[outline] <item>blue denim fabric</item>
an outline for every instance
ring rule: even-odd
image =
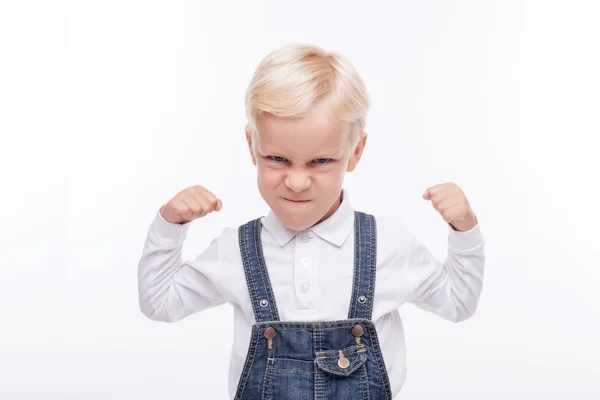
[[[251,340],[235,398],[236,400],[257,399],[271,400],[372,399],[392,399],[390,384],[378,341],[376,330],[371,318],[372,313],[376,267],[376,233],[375,218],[371,215],[355,211],[355,250],[353,287],[348,320],[302,322],[280,321],[262,250],[260,238],[260,219],[251,221],[239,227],[239,241],[245,273],[256,321],[252,328]],[[270,326],[276,331],[270,347],[264,333]],[[351,330],[357,325],[363,326],[364,333],[359,339],[354,336]],[[341,357],[348,359],[343,369],[338,363]]]

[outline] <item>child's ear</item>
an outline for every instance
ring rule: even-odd
[[[363,133],[360,139],[356,145],[349,159],[347,168],[347,172],[352,172],[356,167],[361,158],[364,149],[366,145],[367,138],[367,134]]]
[[[249,130],[248,126],[247,125],[245,130],[246,134],[246,138],[247,140],[250,153],[253,164],[256,166],[256,159],[254,151],[252,136],[252,135]]]

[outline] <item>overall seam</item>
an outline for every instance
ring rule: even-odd
[[[368,217],[370,229],[370,237],[369,266],[369,271],[371,272],[369,278],[369,301],[368,306],[366,312],[365,318],[372,319],[372,311],[374,302],[375,290],[376,261],[376,248],[375,243],[376,233],[374,225],[374,218],[371,216]]]
[[[361,366],[361,367],[363,378],[363,400],[370,400],[370,389],[369,391],[370,384],[368,376],[366,367],[366,363]]]
[[[247,240],[248,242],[248,234],[247,230],[250,225],[246,224],[241,227],[240,244],[241,246],[244,270],[251,300],[252,306],[256,321],[260,322],[259,308],[258,300],[255,291],[256,286],[254,280],[254,278],[250,261],[250,257],[248,253],[249,250]]]
[[[258,335],[256,330],[252,335],[249,350],[249,357],[247,357],[246,362],[244,366],[242,376],[240,381],[238,385],[238,394],[236,395],[236,399],[242,399],[246,384],[251,372],[255,357],[258,343]]]
[[[256,268],[258,268],[258,273],[259,277],[262,281],[263,285],[261,290],[257,287],[254,288],[259,292],[266,291],[263,274],[262,274],[260,262],[258,254],[258,247],[257,238],[259,234],[258,222],[256,219],[253,225],[251,233],[253,237],[252,244],[254,248],[254,259],[259,265],[254,264],[253,272],[256,273]],[[260,315],[260,320],[265,321],[264,315],[264,311],[259,311]],[[268,297],[268,293],[264,294]],[[257,298],[257,302],[261,300]],[[258,297],[263,297],[259,295]]]
[[[291,328],[300,329],[311,328],[315,330],[319,329],[322,330],[330,330],[342,327],[352,327],[358,323],[363,323],[367,325],[372,325],[374,321],[364,318],[353,318],[349,319],[332,321],[265,321],[256,324],[260,326],[267,326]]]
[[[371,326],[368,327],[373,350],[375,354],[375,359],[379,372],[382,382],[386,389],[386,399],[391,400],[391,389],[389,385],[389,378],[387,372],[384,367],[382,373],[382,362],[384,362],[383,357],[380,351],[379,343],[375,333],[374,332],[374,328]]]
[[[359,311],[360,303],[357,302],[359,295],[361,279],[361,273],[362,255],[360,250],[361,246],[361,227],[360,214],[355,211],[354,237],[355,241],[354,252],[354,259],[353,286],[349,314],[349,318],[357,317],[360,315]]]
[[[263,284],[263,288],[265,292],[269,302],[270,308],[271,320],[275,321],[279,319],[278,313],[274,296],[270,283],[267,270],[266,265],[262,251],[262,245],[260,235],[260,222],[258,219],[254,231],[255,239],[254,241],[256,257],[259,265],[259,271]]]
[[[358,245],[357,249],[358,253],[357,258],[358,263],[358,267],[356,275],[357,276],[356,291],[356,301],[360,295],[360,291],[362,286],[362,274],[364,259],[362,248],[362,222],[360,214],[357,214],[357,225]],[[361,315],[361,310],[362,304],[355,301],[356,307],[355,312],[355,316]]]
[[[318,400],[322,398],[322,392],[323,394],[322,386],[324,379],[324,375],[319,374],[315,374],[315,385],[314,383],[315,391],[315,399]],[[313,330],[313,336],[315,339],[316,346],[315,353],[321,350],[322,346],[322,340],[321,336],[322,330],[317,327]],[[314,367],[316,371],[318,367],[316,364],[316,359]]]
[[[273,360],[270,358],[268,358],[265,370],[265,374],[263,378],[263,387],[261,393],[261,400],[265,400],[265,396],[267,396],[267,392],[271,389],[271,377],[270,368],[271,368],[269,364]]]

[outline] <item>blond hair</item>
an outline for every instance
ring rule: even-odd
[[[351,63],[343,56],[334,52],[328,52],[317,46],[306,44],[291,44],[282,47],[267,55],[258,66],[247,89],[245,100],[248,129],[253,136],[257,133],[257,119],[263,112],[278,117],[297,117],[309,111],[319,102],[326,101],[330,103],[338,120],[349,123],[351,144],[355,145],[364,133],[366,116],[369,106],[369,98],[363,81]]]

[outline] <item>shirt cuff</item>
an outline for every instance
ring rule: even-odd
[[[484,239],[479,224],[477,224],[471,229],[467,231],[458,231],[453,229],[450,225],[448,226],[449,232],[448,241],[449,239],[449,245],[456,249],[460,251],[466,251],[476,249],[480,247],[484,243]]]
[[[172,244],[180,244],[186,237],[192,221],[182,224],[170,222],[164,219],[160,213],[160,209],[158,210],[149,230],[149,234],[155,239],[162,242]]]

